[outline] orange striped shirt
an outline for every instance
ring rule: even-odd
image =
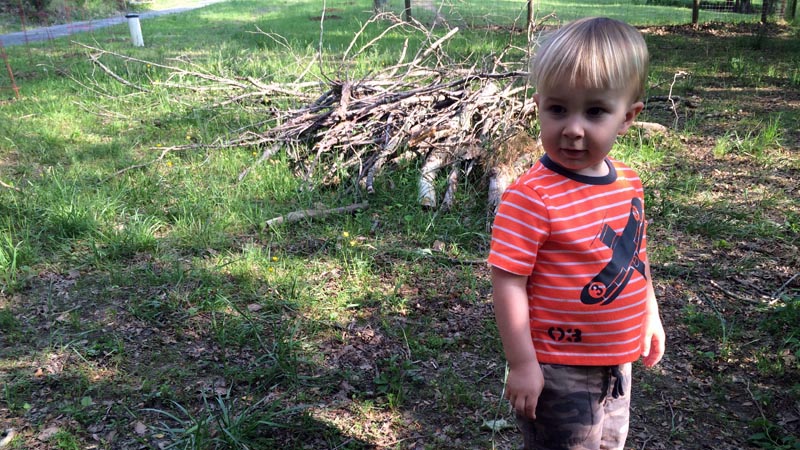
[[[640,341],[646,301],[647,285],[645,274],[646,240],[642,184],[636,173],[618,161],[607,159],[610,171],[606,177],[586,177],[567,171],[545,156],[505,191],[493,224],[491,248],[488,262],[493,266],[511,273],[528,277],[527,288],[532,338],[539,362],[555,364],[605,366],[635,361],[641,354]]]

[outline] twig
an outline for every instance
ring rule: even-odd
[[[671,84],[669,89],[668,98],[671,104],[675,117],[674,127],[677,128],[679,117],[677,110],[675,101],[673,99],[672,94],[674,86],[679,78],[682,78],[688,75],[688,73],[684,71],[679,71],[674,74],[673,80]]]
[[[111,77],[123,84],[130,87],[143,92],[148,92],[150,91],[140,86],[134,84],[126,80],[115,73],[105,65],[99,61],[99,57],[103,55],[101,54],[97,55],[90,55],[90,59],[94,64],[98,66]]]
[[[736,300],[744,301],[752,303],[761,304],[758,300],[751,299],[729,291],[722,287],[717,282],[713,280],[709,280],[709,283],[714,287],[719,290],[724,294]]]
[[[320,17],[320,24],[319,26],[320,30],[317,56],[320,66],[320,73],[324,73],[322,65],[323,61],[323,43],[324,25],[325,15],[327,7],[327,1],[323,0],[322,5],[322,9]]]
[[[134,165],[121,169],[117,171],[113,174],[102,181],[106,182],[120,175],[129,171],[138,169],[146,167],[155,163],[162,160],[169,152],[176,151],[185,150],[193,148],[198,148],[202,146],[196,145],[192,145],[190,146],[177,146],[164,148],[159,156],[153,160],[148,162]]]
[[[148,64],[154,67],[157,67],[172,71],[174,74],[187,75],[215,82],[222,84],[240,88],[247,88],[246,84],[227,78],[221,77],[214,75],[183,69],[175,66],[171,66],[144,60],[137,58],[125,55],[112,51],[73,41],[75,44],[102,54],[108,54],[122,59],[127,61],[136,62],[143,64]]]
[[[368,201],[347,206],[329,209],[315,209],[303,210],[291,212],[283,216],[279,216],[266,221],[266,226],[274,226],[286,223],[291,223],[306,219],[310,219],[316,217],[322,217],[334,214],[350,213],[365,209],[369,206]]]
[[[22,192],[21,189],[18,188],[14,186],[8,184],[0,180],[0,187],[16,191],[17,192]]]
[[[676,414],[673,407],[672,402],[671,400],[666,398],[666,394],[662,392],[661,396],[662,400],[667,403],[668,406],[671,414],[671,428],[670,433],[674,433],[677,427],[676,426],[675,420]]]
[[[769,420],[766,415],[764,410],[761,405],[761,403],[756,397],[750,388],[750,381],[748,378],[746,381],[746,389],[758,411],[764,423],[769,423]],[[770,442],[774,445],[779,445],[776,441],[770,434],[770,427],[763,427],[764,434]]]
[[[264,150],[257,161],[255,161],[253,165],[242,171],[238,177],[238,181],[240,182],[248,175],[252,168],[264,161],[272,157],[276,153],[280,150],[280,146],[276,145],[272,145]]]
[[[799,275],[800,277],[800,272],[792,276],[791,278],[781,285],[781,287],[772,294],[772,298],[775,299],[779,299],[789,284],[791,284]]]

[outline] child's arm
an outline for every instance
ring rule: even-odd
[[[646,261],[645,270],[647,281],[647,302],[642,336],[643,340],[643,362],[646,367],[653,367],[660,361],[665,352],[665,332],[660,318],[657,301],[653,287],[649,261]]]
[[[528,302],[526,289],[527,277],[514,274],[492,267],[493,296],[495,315],[509,369],[505,390],[505,396],[511,403],[517,413],[534,419],[538,399],[544,385],[544,381],[531,338]]]

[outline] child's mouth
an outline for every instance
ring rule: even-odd
[[[576,149],[563,148],[561,151],[568,156],[573,157],[579,157],[583,155],[585,151],[586,150]]]

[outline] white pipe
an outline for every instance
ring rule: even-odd
[[[131,36],[132,44],[137,47],[143,47],[144,45],[140,22],[138,14],[132,14],[134,13],[124,16],[128,19],[128,23]]]

